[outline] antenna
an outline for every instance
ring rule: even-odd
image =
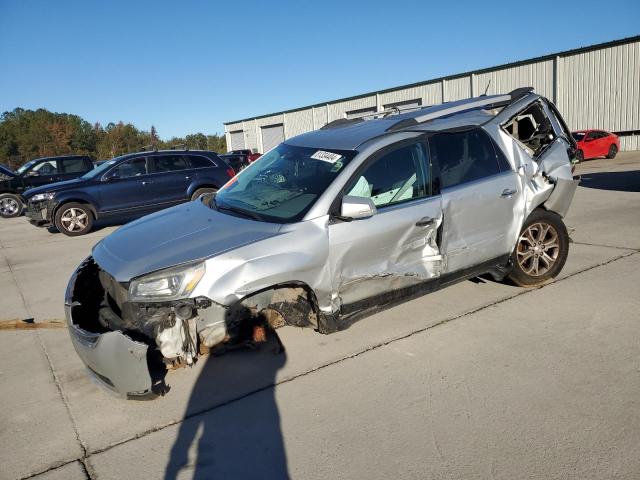
[[[489,79],[489,81],[484,92],[482,96],[486,96],[490,85],[491,83],[491,79]]]

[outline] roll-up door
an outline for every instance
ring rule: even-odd
[[[262,140],[263,152],[266,152],[275,146],[284,141],[284,129],[283,124],[274,125],[266,126],[261,127]]]
[[[236,150],[245,149],[245,144],[244,133],[241,129],[240,131],[234,131],[230,132],[231,142],[231,150]]]

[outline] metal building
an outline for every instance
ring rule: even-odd
[[[474,71],[444,77],[270,114],[224,123],[228,150],[248,148],[264,152],[286,139],[321,127],[332,121],[343,118],[354,118],[394,107],[426,106],[481,95],[488,86],[487,94],[505,93],[519,87],[530,86],[556,104],[572,130],[591,128],[603,129],[619,134],[622,150],[640,150],[640,36],[623,39]]]

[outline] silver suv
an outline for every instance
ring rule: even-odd
[[[405,112],[380,112],[372,119],[340,120],[315,131],[286,140],[240,173],[214,195],[145,217],[121,228],[97,244],[71,278],[66,295],[66,313],[74,348],[96,377],[113,390],[125,395],[146,395],[163,391],[166,368],[191,365],[201,353],[244,342],[259,341],[270,329],[285,325],[313,328],[324,335],[347,328],[351,323],[385,306],[483,274],[524,286],[536,286],[552,280],[563,269],[570,241],[563,220],[579,181],[573,178],[571,160],[576,147],[573,138],[553,104],[526,87],[505,95],[483,96]]]

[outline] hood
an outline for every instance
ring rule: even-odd
[[[213,210],[199,201],[187,203],[149,215],[124,226],[105,238],[93,248],[93,256],[98,265],[119,282],[127,282],[138,276],[169,267],[212,257],[237,248],[277,235],[282,225],[250,220],[229,215]]]
[[[0,164],[0,178],[1,180],[2,176],[15,177],[17,176],[16,173],[9,168],[5,165]]]
[[[62,191],[77,186],[83,185],[86,182],[80,178],[75,178],[75,179],[57,182],[44,185],[28,189],[27,191],[23,193],[23,197],[28,201],[31,197],[37,194]]]

